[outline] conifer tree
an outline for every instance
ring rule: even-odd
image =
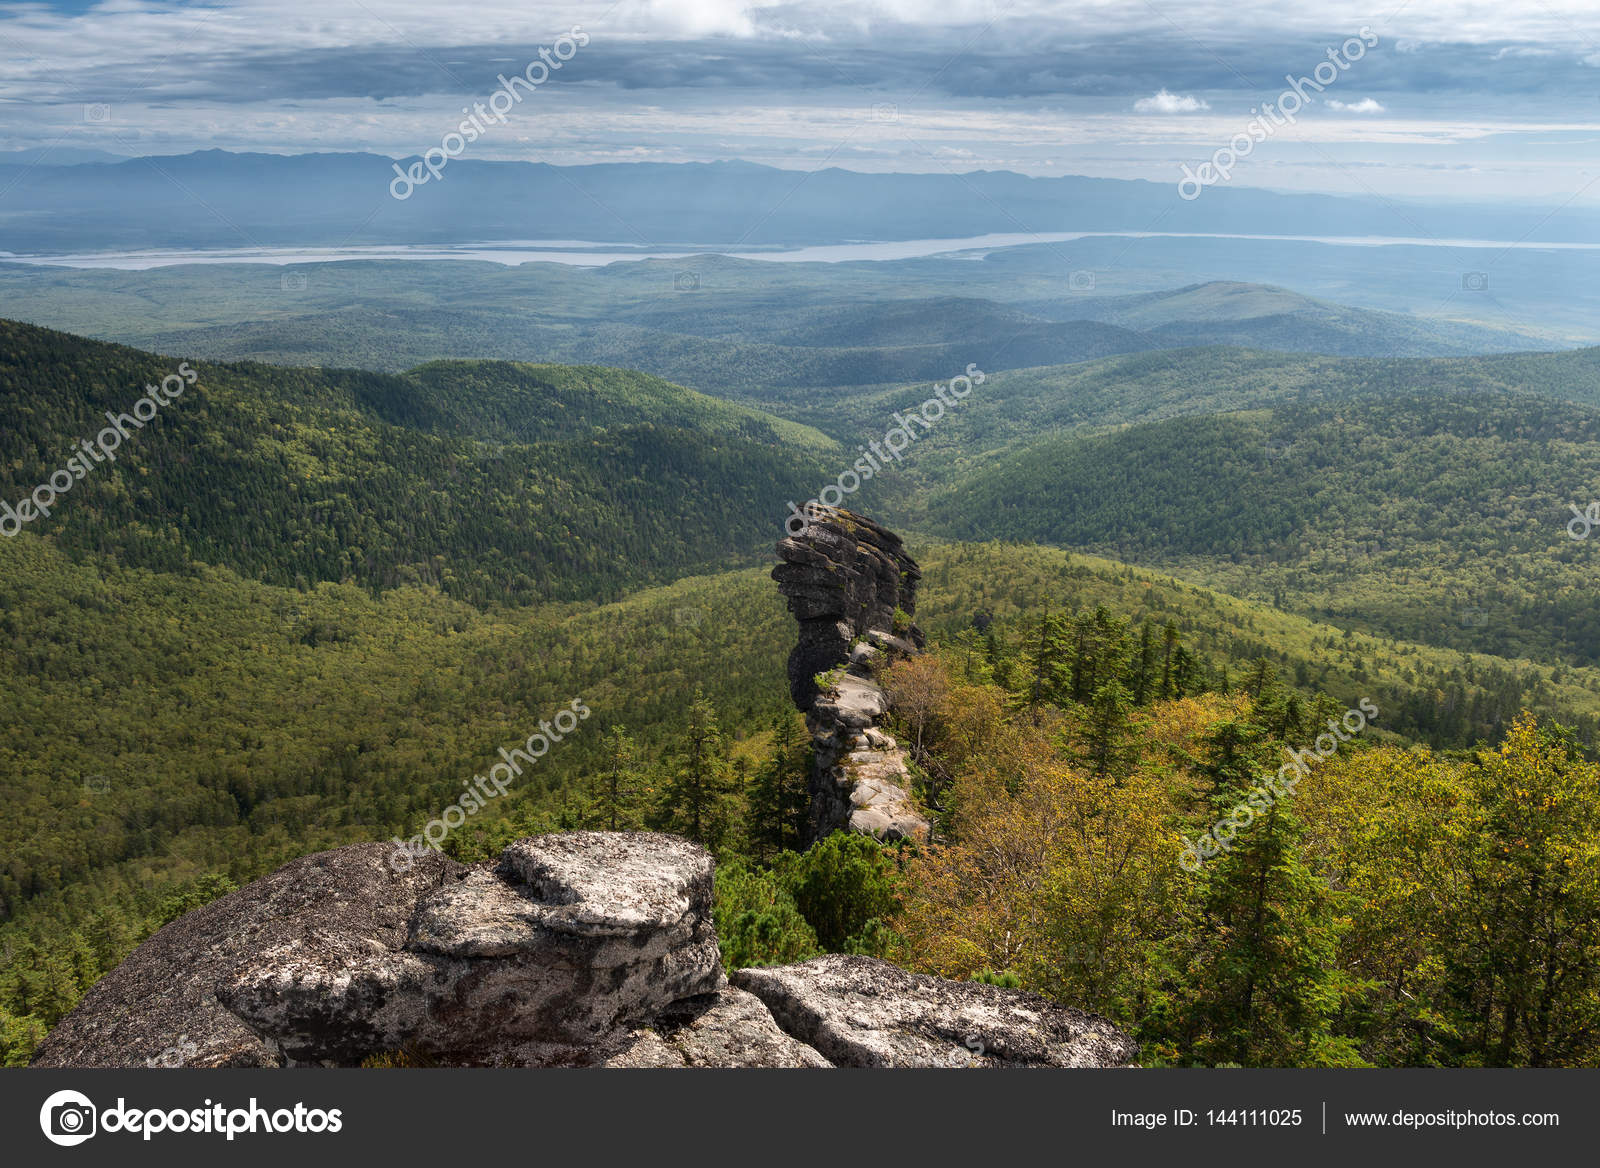
[[[728,760],[714,707],[697,685],[690,708],[688,721],[664,796],[663,817],[666,825],[702,845],[713,847],[720,841],[727,825],[733,788],[732,768]]]
[[[1083,761],[1095,779],[1121,782],[1132,770],[1138,756],[1137,745],[1133,740],[1131,722],[1132,703],[1126,690],[1119,681],[1110,681],[1095,692],[1089,711]]]
[[[750,790],[747,835],[751,854],[761,860],[786,850],[801,850],[808,810],[811,764],[810,747],[797,715],[785,712],[775,720],[773,746],[767,758],[757,771]]]
[[[1333,1017],[1343,1001],[1344,976],[1335,963],[1339,926],[1332,893],[1301,856],[1302,827],[1290,800],[1268,798],[1257,777],[1265,775],[1274,761],[1265,734],[1254,725],[1230,719],[1210,737],[1211,757],[1204,769],[1212,783],[1211,813],[1231,825],[1218,830],[1226,845],[1199,872],[1194,947],[1181,995],[1181,1045],[1201,1062],[1261,1066],[1284,1065],[1356,1065],[1360,1061],[1351,1043],[1333,1033]]]
[[[1181,650],[1179,632],[1175,623],[1170,621],[1164,626],[1160,688],[1159,692],[1161,700],[1165,701],[1181,695],[1174,691],[1174,679],[1175,657]]]
[[[644,780],[644,765],[636,742],[623,726],[612,725],[602,744],[604,766],[593,778],[588,820],[595,827],[609,831],[634,830],[642,826],[641,797]]]
[[[1133,703],[1137,706],[1147,705],[1155,694],[1157,687],[1157,650],[1153,627],[1149,621],[1144,621],[1141,625],[1139,641],[1131,676],[1131,695]]]

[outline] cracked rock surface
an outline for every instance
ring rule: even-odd
[[[1052,1003],[1038,995],[972,982],[954,982],[906,971],[880,959],[832,954],[788,967],[738,969],[732,983],[761,999],[784,1030],[822,1053],[838,1067],[1113,1067],[1127,1065],[1136,1052],[1133,1041],[1105,1019]]]

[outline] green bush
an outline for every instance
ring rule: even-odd
[[[889,852],[872,838],[848,832],[835,832],[797,857],[785,857],[781,868],[787,870],[795,904],[815,932],[824,951],[882,956],[892,937],[884,924],[900,907],[899,875]]]
[[[714,915],[724,966],[729,972],[742,967],[783,964],[805,960],[821,952],[814,930],[800,912],[782,877],[777,872],[749,868],[738,861],[717,870]]]

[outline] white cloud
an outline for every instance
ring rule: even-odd
[[[1369,97],[1356,102],[1349,103],[1335,99],[1327,99],[1326,104],[1331,110],[1359,114],[1378,113],[1385,112],[1386,107],[1374,99]]]
[[[1138,99],[1134,104],[1134,112],[1168,114],[1197,112],[1210,109],[1207,102],[1189,95],[1176,95],[1163,88],[1154,96]]]

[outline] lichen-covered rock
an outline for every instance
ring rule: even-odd
[[[828,1068],[833,1065],[818,1052],[786,1034],[759,998],[729,985],[717,993],[678,1004],[654,1018],[649,1027],[629,1033],[623,1049],[605,1059],[604,1066],[617,1068]]]
[[[391,869],[389,845],[359,845],[305,858],[169,926],[111,973],[42,1046],[37,1061],[47,1065],[132,1065],[177,1044],[180,1034],[196,1046],[199,1065],[297,1063],[352,1065],[373,1054],[402,1048],[450,1065],[582,1061],[585,1050],[682,999],[715,991],[724,983],[711,912],[713,862],[705,851],[676,837],[643,833],[572,833],[517,841],[493,864],[468,868],[431,856],[400,874]]]
[[[917,809],[903,752],[879,729],[890,705],[876,678],[880,668],[918,652],[925,642],[920,631],[911,622],[920,572],[896,535],[867,519],[844,510],[809,503],[805,510],[806,528],[776,545],[781,562],[772,573],[799,624],[799,639],[789,658],[790,695],[805,714],[815,756],[808,831],[813,841],[843,828],[886,840],[928,838],[930,825]]]
[[[148,1063],[205,1067],[279,1065],[285,1056],[272,1038],[252,1028],[217,998],[217,987],[233,982],[241,968],[262,954],[292,950],[304,957],[307,969],[349,965],[358,953],[386,954],[402,948],[418,897],[465,872],[460,865],[429,853],[403,874],[390,869],[391,845],[365,844],[299,858],[253,884],[187,914],[158,931],[87,993],[77,1007],[48,1035],[34,1057],[37,1065],[82,1067],[137,1067]]]
[[[970,982],[952,982],[906,971],[873,957],[830,955],[795,965],[735,971],[732,983],[761,999],[782,1028],[841,1067],[1115,1067],[1128,1066],[1137,1049],[1129,1037],[1105,1019],[1055,1004],[1034,994]]]

